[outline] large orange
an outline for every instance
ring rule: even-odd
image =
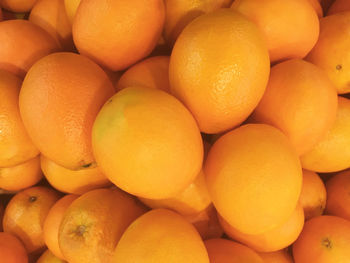
[[[350,12],[344,12],[325,17],[320,20],[320,35],[317,43],[308,55],[307,60],[323,69],[331,80],[336,86],[338,93],[342,94],[350,92],[350,72],[349,68],[350,62],[350,55],[348,51],[348,47],[350,44]]]
[[[74,194],[81,194],[85,193],[94,189],[105,187],[111,184],[111,183],[101,171],[98,167],[94,167],[85,169],[77,170],[70,170],[63,167],[50,160],[44,156],[41,156],[41,168],[46,178],[51,185],[56,189],[62,192]]]
[[[38,183],[43,177],[42,172],[40,168],[40,156],[36,157],[23,163],[16,165],[16,166],[0,168],[0,188],[9,191],[18,191],[32,186]]]
[[[20,77],[24,77],[29,68],[39,59],[59,49],[57,42],[43,29],[36,25],[26,20],[18,19],[20,20],[11,20],[0,22],[0,68],[12,72]]]
[[[262,259],[255,251],[250,248],[240,244],[233,241],[222,239],[211,239],[204,242],[207,249],[210,260],[210,263],[244,263],[242,262],[251,263],[263,263]]]
[[[126,229],[117,246],[115,252],[112,262],[117,263],[121,262],[126,263],[153,263],[157,262],[196,263],[209,263],[208,255],[202,240],[195,228],[182,217],[174,212],[164,209],[156,209],[145,214],[137,219]]]
[[[60,259],[53,254],[50,250],[46,250],[40,257],[37,261],[36,263],[68,263],[65,261]]]
[[[20,115],[18,103],[18,99],[21,86],[22,83],[20,79],[11,73],[1,70],[0,71],[0,110],[1,114],[0,121],[0,167],[5,167],[17,165],[33,158],[39,154],[39,152],[32,142],[27,133],[22,122]]]
[[[261,253],[259,253],[259,256],[263,259],[264,263],[294,263],[292,256],[285,250],[278,250],[280,251]]]
[[[21,13],[25,12],[29,12],[33,7],[37,0],[0,0],[0,6],[7,10],[14,12]]]
[[[199,173],[202,166],[203,154],[203,143],[198,127],[192,115],[177,99],[161,90],[144,87],[130,87],[119,92],[108,101],[101,110],[97,117],[93,127],[93,135],[92,140],[94,152],[97,162],[102,171],[112,182],[125,191],[140,197],[152,199],[163,199],[172,197],[189,186]]]
[[[45,30],[62,46],[64,50],[73,50],[72,28],[71,24],[68,18],[65,7],[64,0],[38,0],[31,11],[29,18],[29,21],[41,27]]]
[[[322,215],[326,205],[327,194],[325,186],[321,178],[314,172],[306,170],[303,170],[303,184],[301,193],[299,201],[302,206],[304,210],[305,219],[307,220],[313,217]]]
[[[233,239],[239,241],[239,242],[248,246],[256,251],[263,252],[271,252],[286,248],[290,245],[297,239],[303,228],[304,222],[304,216],[303,207],[300,205],[298,205],[292,215],[284,222],[280,225],[275,228],[261,234],[257,235],[249,235],[242,233],[227,223],[223,218],[219,217],[219,220],[226,234]]]
[[[143,86],[151,88],[157,88],[169,92],[170,89],[169,84],[169,56],[157,56],[148,58],[138,63],[131,67],[122,75],[117,84],[117,91],[131,86]]]
[[[66,11],[66,13],[71,24],[73,24],[74,18],[77,10],[81,1],[82,0],[64,0],[65,7]]]
[[[293,246],[293,255],[296,263],[309,263],[311,262],[324,263],[347,262],[350,257],[350,222],[341,218],[333,216],[320,216],[311,219],[306,222],[302,232],[298,239]]]
[[[91,145],[91,129],[98,112],[106,100],[114,94],[114,88],[107,75],[101,68],[89,59],[83,56],[72,53],[56,53],[45,57],[37,62],[30,70],[26,76],[21,89],[19,101],[20,110],[23,121],[28,132],[34,143],[44,155],[58,164],[67,168],[76,170],[81,169],[95,165]]]
[[[0,257],[2,262],[7,263],[28,263],[28,258],[27,253],[23,245],[20,240],[15,237],[15,236],[8,233],[0,232]]]
[[[40,187],[35,187],[29,188],[18,193],[12,198],[6,208],[3,221],[3,225],[4,231],[16,235],[24,244],[28,252],[28,253],[37,252],[43,249],[45,246],[43,235],[43,227],[44,221],[50,209],[58,199],[59,197],[58,193],[49,188],[38,186]]]
[[[322,140],[315,145],[312,150],[302,156],[301,157],[301,162],[304,169],[325,173],[340,171],[350,167],[350,148],[346,146],[350,144],[350,100],[339,96],[338,103],[338,110],[335,123],[331,129]]]
[[[199,17],[189,24],[180,35],[174,47],[170,61],[169,73],[171,92],[181,100],[189,109],[195,117],[202,132],[209,133],[218,133],[230,129],[244,121],[257,105],[265,90],[270,69],[267,50],[257,26],[239,13],[229,9],[222,9]]]
[[[60,247],[63,255],[69,263],[101,263],[110,262],[114,250],[121,236],[130,223],[146,211],[145,209],[130,196],[120,190],[104,189],[97,189],[89,192],[81,196],[72,203],[66,211],[64,215],[60,226],[58,238]]]
[[[57,257],[61,259],[65,259],[63,255],[59,246],[58,237],[60,225],[62,221],[64,214],[72,202],[78,198],[78,195],[66,195],[55,203],[51,208],[46,217],[44,222],[43,229],[43,234],[45,243],[49,250]]]
[[[268,47],[271,61],[276,62],[293,58],[302,58],[306,56],[313,47],[317,41],[319,33],[319,21],[316,12],[310,3],[305,0],[286,0],[282,1],[278,0],[235,0],[230,8],[237,10],[251,19],[257,24],[264,36]]]
[[[249,124],[240,127],[220,137],[211,148],[204,166],[204,172],[207,177],[207,184],[212,200],[220,215],[231,225],[239,231],[246,234],[256,235],[261,234],[282,224],[291,216],[297,204],[302,186],[302,171],[298,157],[286,136],[279,130],[271,126],[263,124]]]
[[[73,36],[75,44],[80,53],[91,58],[101,65],[114,71],[125,69],[141,59],[149,55],[156,45],[163,28],[165,17],[165,10],[163,0],[120,0],[116,1],[104,0],[84,0],[80,4],[74,18],[73,29]]]
[[[350,2],[347,0],[336,0],[330,7],[328,10],[327,15],[331,15],[337,13],[348,11],[350,11]]]
[[[268,85],[265,93],[262,99],[253,114],[253,120],[257,122],[267,123],[276,127],[283,131],[290,140],[296,149],[298,154],[301,155],[311,150],[313,146],[321,140],[331,128],[335,122],[338,102],[336,89],[322,70],[310,63],[299,59],[294,59],[283,62],[272,67]]]

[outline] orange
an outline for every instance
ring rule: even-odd
[[[230,129],[244,121],[257,105],[265,90],[268,79],[270,67],[267,50],[260,33],[255,24],[231,9],[222,9],[201,16],[188,25],[183,31],[176,42],[170,60],[169,73],[171,92],[185,104],[195,117],[202,132],[207,133],[218,133]]]
[[[347,262],[350,257],[350,222],[341,218],[333,216],[321,216],[310,219],[306,222],[302,232],[298,239],[293,246],[293,254],[295,262],[300,263],[309,263],[311,262],[324,263]]]
[[[272,67],[268,85],[265,93],[262,99],[253,114],[253,120],[257,122],[266,123],[275,126],[284,132],[290,140],[296,149],[298,154],[301,155],[312,149],[326,134],[331,128],[335,122],[337,109],[337,93],[335,88],[323,71],[312,64],[303,60],[298,59],[294,59],[283,62]]]
[[[4,231],[15,235],[23,242],[28,253],[37,252],[43,249],[45,245],[43,237],[43,227],[44,221],[50,209],[58,199],[59,197],[58,193],[49,188],[38,186],[40,187],[35,187],[29,188],[18,193],[12,198],[6,208],[3,221],[3,225]]]
[[[221,8],[222,7],[228,7],[233,0],[205,0],[199,1],[177,0],[165,0],[166,14],[165,24],[164,29],[164,36],[167,42],[172,46],[180,34],[187,25],[196,18],[206,13],[208,13]]]
[[[104,174],[116,185],[125,191],[137,196],[150,199],[163,199],[173,197],[192,183],[201,170],[203,157],[203,143],[198,127],[192,115],[177,99],[161,90],[142,87],[130,87],[119,92],[108,101],[101,110],[97,117],[93,127],[92,138],[94,153],[98,164]]]
[[[306,170],[303,170],[303,184],[301,193],[299,201],[302,206],[304,210],[305,219],[307,220],[313,217],[322,215],[326,205],[327,194],[325,186],[321,178],[314,172]]]
[[[63,167],[76,170],[95,166],[91,146],[91,129],[98,112],[105,101],[114,94],[114,88],[107,75],[101,68],[89,59],[83,56],[72,53],[57,53],[47,56],[35,63],[26,76],[20,94],[19,103],[21,115],[25,126],[34,143],[45,156]]]
[[[336,0],[330,7],[328,10],[327,15],[330,15],[342,12],[349,11],[350,11],[350,2],[347,0]]]
[[[13,74],[0,69],[0,110],[1,114],[0,123],[0,167],[7,167],[17,165],[33,158],[39,154],[39,152],[32,142],[27,133],[22,122],[20,115],[18,103],[18,99],[22,81]]]
[[[131,86],[143,86],[151,88],[157,88],[169,92],[170,89],[169,84],[169,56],[157,56],[148,58],[138,63],[131,67],[122,75],[117,84],[117,91]]]
[[[64,214],[72,202],[80,196],[74,195],[66,195],[55,203],[51,208],[46,217],[43,227],[43,234],[45,243],[48,248],[53,255],[63,260],[65,259],[60,249],[58,240],[59,228],[63,218]]]
[[[325,173],[340,171],[350,167],[350,148],[345,146],[350,144],[350,100],[339,96],[338,101],[338,110],[335,123],[331,129],[322,140],[315,145],[312,150],[302,156],[301,157],[301,162],[304,169]]]
[[[276,128],[263,124],[248,124],[240,127],[220,137],[211,148],[204,166],[204,172],[206,176],[208,189],[213,202],[218,212],[232,227],[245,234],[256,235],[261,234],[279,226],[291,216],[297,204],[302,186],[302,172],[298,157],[286,136]]]
[[[33,7],[37,0],[0,0],[0,6],[7,10],[14,12],[20,13],[23,12],[29,12]]]
[[[316,12],[319,18],[322,18],[323,16],[323,10],[319,0],[306,0],[309,1],[312,6]]]
[[[44,156],[41,156],[41,168],[46,178],[52,187],[62,192],[74,194],[81,194],[85,193],[94,189],[101,188],[107,186],[111,184],[109,180],[102,174],[101,170],[97,167],[90,168],[78,170],[70,170],[63,167],[55,163]]]
[[[320,35],[317,43],[308,55],[306,59],[324,70],[326,74],[334,84],[339,94],[342,94],[350,92],[350,84],[349,86],[350,78],[350,70],[347,68],[350,64],[350,55],[347,48],[350,44],[350,12],[344,12],[325,17],[320,20]]]
[[[278,250],[280,251],[261,253],[259,253],[259,256],[263,259],[264,263],[294,263],[294,262],[290,254],[285,250]]]
[[[266,41],[270,56],[271,62],[276,62],[288,59],[305,57],[313,47],[317,41],[319,33],[319,21],[316,12],[310,3],[305,0],[267,0],[263,1],[259,0],[235,0],[231,7],[245,15],[257,24],[263,34]]]
[[[71,24],[73,24],[74,18],[77,10],[81,1],[82,0],[64,0],[65,7],[68,18]]]
[[[62,46],[64,50],[73,50],[72,27],[67,15],[65,8],[64,0],[37,0],[37,1],[32,10],[29,17],[29,21],[41,27],[45,30]]]
[[[43,29],[36,25],[28,21],[19,19],[21,20],[11,20],[0,22],[0,43],[2,43],[0,49],[0,68],[16,74],[18,76],[23,78],[31,66],[39,59],[59,49],[58,45],[54,39]]]
[[[210,263],[241,263],[245,262],[254,263],[263,263],[262,258],[254,251],[250,248],[240,244],[233,241],[222,239],[211,239],[206,241],[205,240],[205,244],[210,258]]]
[[[116,248],[112,263],[133,263],[137,262],[148,263],[162,262],[191,263],[209,263],[208,255],[204,245],[198,233],[193,226],[182,217],[174,212],[164,209],[156,209],[145,214],[134,221],[126,230],[120,240]]]
[[[9,191],[18,191],[32,186],[38,183],[43,177],[42,172],[40,168],[40,156],[36,157],[23,163],[10,167],[0,168],[0,188]]]
[[[249,235],[242,233],[233,227],[228,224],[223,218],[219,217],[219,220],[226,234],[233,239],[239,241],[239,242],[248,246],[256,251],[263,252],[271,252],[279,250],[287,247],[293,243],[297,239],[303,228],[304,222],[304,215],[302,206],[298,205],[292,215],[284,222],[280,225],[268,231],[261,234],[255,235]]]
[[[2,262],[11,263],[28,263],[28,258],[27,253],[22,243],[15,236],[8,233],[0,232],[0,257]]]
[[[50,250],[46,250],[40,257],[36,263],[67,263],[67,262],[60,259],[55,256]]]
[[[60,226],[58,238],[61,251],[64,256],[69,263],[101,263],[110,262],[114,250],[121,236],[130,223],[146,211],[144,207],[138,204],[132,197],[117,189],[97,189],[84,194],[74,201],[65,212]]]
[[[120,0],[116,1],[102,0],[85,0],[81,2],[74,18],[73,29],[73,34],[74,42],[78,50],[81,54],[91,58],[101,65],[111,70],[116,71],[125,69],[140,60],[148,56],[155,47],[160,36],[163,28],[165,17],[165,10],[163,0]]]

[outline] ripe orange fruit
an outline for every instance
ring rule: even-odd
[[[302,186],[302,172],[298,157],[286,136],[276,128],[263,124],[249,124],[240,127],[220,137],[211,148],[204,166],[204,172],[206,176],[208,189],[214,204],[220,215],[233,227],[245,234],[257,235],[269,231],[285,222],[292,214],[297,204]]]
[[[18,103],[18,99],[21,86],[22,83],[20,79],[11,73],[1,70],[0,71],[0,110],[1,114],[0,123],[0,167],[7,167],[17,165],[33,158],[39,154],[39,152],[32,142],[27,133],[22,122],[20,115]]]
[[[76,170],[95,166],[91,146],[91,129],[98,112],[105,101],[114,94],[114,88],[107,75],[101,68],[89,59],[83,56],[72,53],[54,53],[40,60],[30,69],[23,83],[20,94],[19,103],[21,115],[25,126],[34,143],[45,156],[63,167]]]
[[[23,78],[31,66],[39,59],[59,49],[58,45],[54,39],[43,29],[36,25],[28,21],[19,19],[21,20],[11,20],[0,22],[0,43],[2,43],[0,49],[0,68],[13,73]]]
[[[210,260],[210,263],[241,263],[245,262],[254,263],[263,263],[262,259],[255,251],[250,248],[240,244],[233,241],[222,239],[211,239],[204,242],[207,249]]]
[[[248,17],[258,25],[266,40],[271,62],[276,62],[288,59],[305,57],[313,47],[317,41],[319,33],[319,21],[316,12],[307,0],[267,0],[263,1],[259,0],[235,0],[230,8],[235,9]]]
[[[95,189],[105,187],[111,184],[111,183],[105,176],[98,167],[96,167],[78,170],[70,170],[63,167],[57,164],[45,157],[41,155],[41,167],[44,174],[49,183],[56,189],[62,192],[74,194],[82,194]]]
[[[302,206],[298,205],[291,216],[284,222],[280,225],[268,231],[261,234],[255,235],[251,235],[245,234],[239,231],[226,222],[222,217],[219,217],[219,220],[226,234],[233,239],[239,242],[248,246],[256,251],[263,252],[271,252],[286,248],[290,245],[297,239],[303,228],[304,222],[304,214]]]
[[[31,12],[29,17],[29,21],[41,27],[45,30],[62,46],[64,50],[73,50],[74,46],[72,36],[72,27],[67,15],[65,8],[64,0],[38,0],[34,6]]]
[[[65,7],[66,13],[71,24],[73,24],[74,18],[77,10],[81,1],[82,0],[64,0]]]
[[[350,2],[347,0],[336,0],[330,7],[328,10],[327,14],[328,16],[334,14],[347,11],[350,11]]]
[[[112,262],[117,263],[121,262],[126,263],[131,263],[140,262],[144,263],[165,262],[188,263],[209,263],[208,255],[202,240],[195,228],[182,217],[174,212],[164,209],[156,209],[145,214],[137,219],[126,229],[117,246],[115,252]]]
[[[307,220],[313,217],[322,215],[326,205],[327,194],[325,186],[323,182],[319,176],[314,172],[306,170],[303,170],[303,184],[301,193],[299,201],[302,206],[304,210],[305,219]]]
[[[97,189],[84,194],[74,201],[65,212],[60,226],[58,238],[61,251],[64,256],[69,263],[101,263],[110,262],[114,250],[121,236],[130,223],[146,211],[144,207],[137,203],[135,199],[123,192],[117,189]]]
[[[28,252],[28,253],[37,252],[43,249],[45,245],[43,237],[43,227],[44,221],[50,209],[58,199],[59,197],[58,193],[49,188],[38,186],[40,187],[35,187],[29,188],[18,193],[12,198],[6,208],[3,221],[3,225],[4,231],[16,235],[23,243]]]
[[[116,88],[119,90],[129,87],[136,86],[143,86],[151,88],[157,88],[169,92],[170,89],[169,84],[169,56],[157,56],[148,58],[138,63],[131,67],[122,75],[117,84]]]
[[[196,119],[202,132],[209,133],[218,133],[230,129],[244,121],[257,105],[265,90],[270,69],[269,64],[268,53],[258,28],[250,21],[238,13],[229,9],[224,9],[203,15],[196,19],[185,28],[176,42],[170,60],[169,73],[171,92],[187,106]]]
[[[0,232],[0,257],[2,262],[7,263],[28,263],[28,258],[27,253],[22,243],[15,236],[8,233]]]
[[[64,214],[72,202],[78,198],[78,195],[66,195],[55,203],[51,208],[46,217],[43,227],[43,233],[44,241],[46,245],[54,256],[60,259],[64,260],[65,258],[60,249],[58,239],[59,232],[59,228],[63,218]]]
[[[37,0],[0,0],[0,6],[5,9],[10,11],[19,13],[28,12],[32,9]]]
[[[298,239],[293,246],[293,254],[295,262],[300,263],[321,262],[319,263],[347,262],[350,257],[350,222],[341,218],[333,216],[320,216],[311,219],[306,222],[302,232]]]
[[[38,183],[43,177],[42,172],[40,168],[40,156],[36,157],[23,163],[10,167],[0,168],[0,188],[9,191],[19,191],[26,188],[30,187]]]
[[[36,263],[68,263],[65,261],[60,259],[53,254],[50,250],[46,250],[40,257]]]
[[[338,108],[336,120],[333,126],[323,139],[314,146],[312,150],[302,156],[301,157],[301,162],[304,169],[325,173],[340,171],[350,167],[350,148],[345,146],[350,144],[350,100],[339,96],[338,101]]]
[[[192,115],[177,99],[161,90],[142,87],[130,87],[119,92],[108,101],[101,110],[97,117],[93,127],[92,138],[94,153],[98,164],[102,171],[112,182],[125,191],[134,195],[150,199],[163,199],[172,197],[190,185],[199,173],[202,166],[203,154],[203,143],[198,127]]]
[[[264,263],[294,263],[294,262],[291,255],[286,251],[288,250],[278,250],[280,251],[262,253],[258,253],[261,258],[263,259]]]
[[[74,18],[73,29],[73,34],[74,42],[78,50],[81,54],[89,57],[101,65],[111,70],[116,71],[125,69],[141,59],[147,57],[155,47],[163,29],[165,14],[164,4],[162,0],[121,0],[117,1],[101,0],[85,0],[81,2]]]
[[[344,12],[325,17],[320,20],[320,35],[317,43],[308,55],[306,59],[324,70],[333,83],[334,83],[338,93],[342,94],[350,92],[350,84],[349,86],[350,78],[350,71],[348,67],[350,64],[350,55],[347,48],[350,44],[350,12]]]
[[[294,59],[283,62],[272,67],[269,80],[265,94],[254,112],[252,119],[256,122],[266,123],[275,126],[284,132],[290,140],[297,151],[299,155],[306,153],[322,139],[331,128],[335,122],[338,102],[336,89],[322,70],[310,63],[299,59]]]

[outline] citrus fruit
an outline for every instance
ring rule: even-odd
[[[8,233],[0,232],[0,257],[3,263],[28,263],[28,258],[26,250],[20,240],[18,239],[13,235]]]
[[[29,12],[33,7],[37,0],[0,0],[0,6],[5,9],[10,11],[19,13],[24,12]]]

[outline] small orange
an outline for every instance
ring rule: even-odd
[[[170,91],[169,84],[169,56],[157,56],[148,58],[138,63],[131,67],[122,75],[117,84],[117,90],[123,89],[127,87],[136,86],[143,86],[151,88],[157,88],[168,92]]]
[[[0,257],[2,262],[7,263],[28,263],[28,258],[27,253],[22,243],[15,236],[8,233],[0,232]]]
[[[53,254],[50,250],[46,250],[40,257],[37,261],[36,263],[68,263],[65,261],[60,259]]]
[[[294,262],[291,255],[289,254],[287,250],[278,250],[280,251],[262,253],[258,253],[261,258],[262,258],[264,263],[294,263]]]
[[[4,231],[16,235],[24,244],[28,252],[29,253],[41,251],[45,246],[43,235],[43,227],[44,221],[50,209],[59,198],[58,193],[49,188],[43,187],[32,187],[17,193],[10,201],[6,208],[3,221],[3,225]]]
[[[82,0],[64,0],[65,7],[68,18],[71,24],[73,24],[74,18],[78,8],[81,1]]]
[[[18,13],[29,12],[33,7],[37,0],[0,0],[0,6],[7,10]]]
[[[0,168],[0,188],[9,191],[19,191],[26,188],[30,187],[38,183],[43,177],[42,172],[40,168],[40,156],[36,157],[23,163],[10,167]]]
[[[120,240],[116,248],[112,263],[134,263],[138,262],[147,263],[163,262],[190,263],[209,263],[208,255],[202,240],[195,228],[182,217],[176,213],[165,209],[156,209],[145,214],[134,221],[126,230]]]
[[[336,0],[330,7],[328,10],[327,14],[328,16],[334,14],[347,11],[350,11],[350,2],[347,0]]]

